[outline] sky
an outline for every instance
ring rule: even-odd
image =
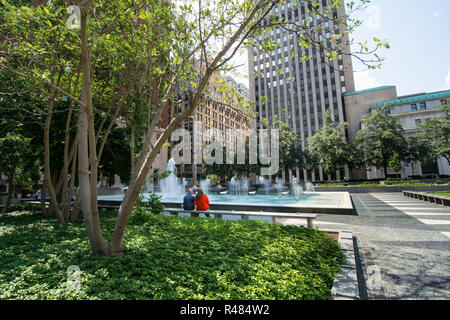
[[[372,0],[368,8],[359,14],[364,23],[352,36],[358,41],[365,40],[371,40],[375,36],[381,40],[388,39],[392,49],[381,51],[382,55],[385,59],[381,69],[359,72],[363,67],[354,61],[356,91],[384,85],[397,85],[397,94],[401,96],[422,92],[432,92],[450,89],[450,0]]]
[[[356,30],[351,36],[356,43],[367,40],[371,42],[374,37],[389,41],[391,48],[380,51],[381,56],[385,58],[381,69],[373,70],[366,70],[355,58],[353,64],[356,90],[362,90],[375,87],[389,85],[395,85],[399,96],[425,92],[432,92],[444,90],[450,90],[450,0],[372,0],[366,10],[359,12],[353,16],[364,21],[363,25]],[[237,80],[248,86],[248,67],[244,66],[239,72],[233,75]],[[243,52],[234,59],[236,64],[246,63],[247,54]]]

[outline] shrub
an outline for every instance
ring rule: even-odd
[[[146,200],[146,202],[144,202],[148,210],[153,214],[161,214],[164,210],[165,208],[161,201],[162,196],[152,193]]]
[[[144,200],[144,196],[140,195],[138,200],[137,200],[136,204],[133,208],[132,212],[131,221],[135,224],[144,224],[149,221],[151,217],[148,208],[143,200]]]
[[[151,217],[151,214],[160,214],[164,211],[165,207],[160,200],[162,197],[156,194],[150,194],[150,196],[146,198],[142,195],[139,198],[132,212],[132,222],[139,224],[143,224],[149,221]]]
[[[217,185],[220,181],[219,176],[215,174],[209,174],[205,177],[210,181],[210,183],[212,186]]]

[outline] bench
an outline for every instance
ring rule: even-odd
[[[284,213],[272,212],[238,211],[209,210],[207,211],[193,211],[174,208],[165,208],[164,211],[172,215],[176,215],[177,216],[181,213],[189,214],[193,217],[201,213],[213,214],[216,219],[222,219],[223,215],[240,215],[243,220],[248,220],[250,216],[255,216],[272,217],[272,224],[278,224],[280,218],[284,218],[307,219],[307,228],[313,228],[313,221],[317,216],[317,214]]]
[[[405,191],[403,191],[403,195],[407,197],[419,200],[426,201],[439,205],[439,204],[445,206],[450,206],[450,198],[445,196],[438,195],[432,194],[425,192]]]
[[[101,210],[105,211],[109,210],[118,211],[120,207],[120,204],[98,204],[98,209]]]

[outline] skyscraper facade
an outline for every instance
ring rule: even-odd
[[[267,119],[270,123],[278,119],[286,123],[298,136],[301,140],[302,148],[306,147],[307,138],[313,135],[322,125],[322,116],[326,110],[330,109],[332,118],[337,123],[346,121],[346,115],[343,94],[355,90],[352,64],[348,42],[348,35],[344,32],[345,24],[335,22],[337,18],[344,18],[345,14],[344,4],[338,7],[332,7],[333,0],[326,0],[318,1],[319,12],[324,12],[328,8],[327,18],[324,14],[313,14],[313,9],[310,1],[287,1],[274,7],[272,13],[299,26],[295,33],[282,27],[275,28],[269,33],[256,39],[260,41],[271,39],[278,43],[278,48],[270,52],[264,51],[262,47],[255,45],[249,49],[249,56],[250,100],[255,101],[257,128],[264,128],[263,119]],[[348,170],[343,168],[331,176],[325,176],[321,168],[303,168],[293,171],[289,171],[289,180],[294,176],[305,181],[312,181],[336,179],[348,179]],[[331,62],[326,53],[332,52],[331,48],[336,48],[336,38],[341,44],[337,55]],[[302,36],[306,34],[311,37],[316,44],[306,47],[302,43]],[[261,23],[268,26],[271,20],[267,19]],[[308,34],[308,30],[315,31]]]

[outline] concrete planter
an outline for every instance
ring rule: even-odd
[[[332,292],[332,300],[359,300],[360,296],[358,283],[357,272],[353,239],[353,234],[349,231],[340,231],[338,241],[345,256],[346,260],[342,266],[333,283]]]
[[[425,201],[436,204],[446,206],[450,206],[450,197],[443,196],[431,194],[430,193],[418,192],[407,191],[403,191],[403,194],[407,197]]]

